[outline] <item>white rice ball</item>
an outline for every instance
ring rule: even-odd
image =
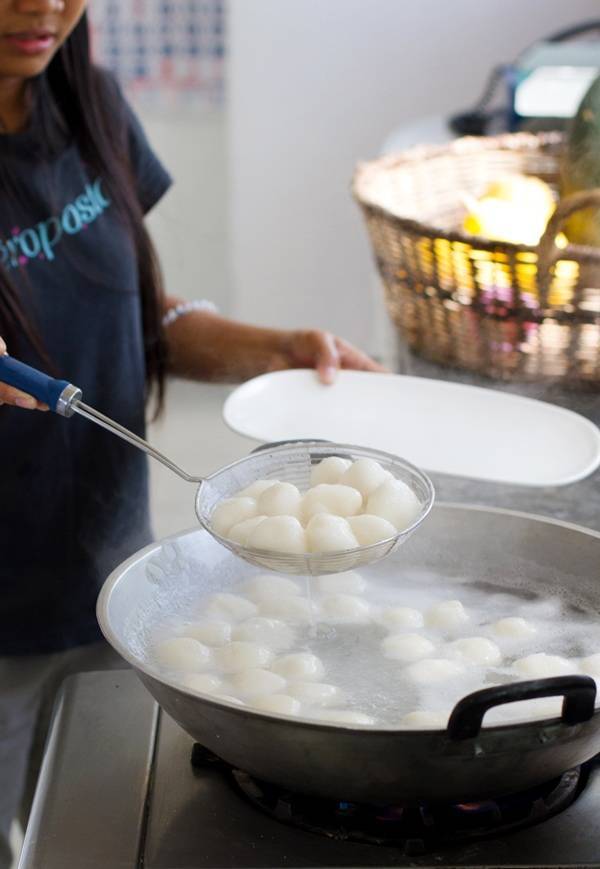
[[[421,511],[421,506],[417,497],[410,487],[398,479],[389,479],[376,489],[369,497],[367,501],[366,513],[378,516],[389,521],[399,532],[412,525]]]
[[[314,580],[317,591],[323,594],[345,593],[350,594],[361,594],[367,589],[367,581],[358,573],[351,571],[346,572],[320,576]]]
[[[491,666],[496,666],[501,663],[502,655],[498,646],[490,640],[484,637],[470,637],[459,639],[451,643],[448,648],[449,655],[463,662]]]
[[[530,719],[538,719],[562,717],[563,697],[547,697],[526,701],[522,701],[526,717]],[[525,710],[525,704],[528,704],[528,708]]]
[[[410,664],[404,671],[407,676],[413,681],[419,684],[426,685],[431,685],[443,682],[449,682],[453,679],[462,676],[464,672],[464,668],[459,662],[445,659],[423,659]]]
[[[425,619],[427,626],[443,630],[453,630],[463,625],[468,622],[470,617],[460,601],[456,600],[448,600],[437,604],[429,609],[426,613]]]
[[[313,488],[320,484],[336,484],[344,472],[351,466],[352,461],[335,456],[331,456],[324,459],[319,463],[312,467],[310,477],[310,484]]]
[[[257,608],[255,604],[238,595],[227,593],[218,593],[208,598],[204,612],[205,615],[214,620],[227,621],[231,621],[235,622],[244,620],[257,614]]]
[[[343,693],[338,687],[329,684],[317,682],[297,681],[289,684],[287,689],[289,694],[299,700],[303,705],[323,707],[332,706],[343,701]]]
[[[596,653],[589,656],[582,658],[579,663],[580,669],[583,674],[591,676],[597,679],[600,679],[600,653]]]
[[[424,710],[416,710],[408,713],[399,720],[402,727],[419,730],[424,729],[446,729],[449,716],[447,712]]]
[[[375,719],[368,715],[359,711],[339,709],[325,709],[311,714],[320,721],[336,724],[363,725],[375,725]]]
[[[279,658],[274,662],[271,668],[277,674],[290,681],[318,681],[324,676],[324,667],[320,659],[316,656],[310,653],[303,652],[286,655]]]
[[[234,673],[249,669],[264,668],[268,667],[273,657],[273,652],[268,648],[257,643],[242,641],[233,641],[227,645],[215,650],[215,660],[219,669],[227,673]]]
[[[347,520],[352,532],[361,546],[369,546],[394,537],[396,536],[397,530],[392,523],[383,518],[377,516],[366,514],[350,517]]]
[[[378,462],[368,458],[360,458],[352,463],[351,467],[346,470],[339,481],[340,484],[350,486],[358,490],[362,494],[364,498],[368,498],[376,490],[387,480],[391,478],[390,472],[385,470]]]
[[[282,694],[270,694],[263,696],[254,698],[252,702],[252,707],[264,712],[294,716],[300,714],[301,705],[298,700],[288,695]]]
[[[509,617],[498,620],[492,624],[492,629],[495,634],[501,637],[512,639],[525,639],[534,635],[537,631],[536,627],[531,623],[521,617]]]
[[[210,519],[211,529],[222,537],[226,537],[231,528],[236,525],[247,519],[257,516],[257,503],[255,499],[246,497],[237,497],[219,501],[212,513]]]
[[[220,646],[225,644],[231,640],[232,628],[230,622],[220,621],[202,621],[185,626],[182,632],[184,636],[191,637],[208,646]]]
[[[387,658],[406,662],[419,660],[433,654],[435,650],[435,646],[431,641],[424,637],[417,634],[410,633],[387,636],[381,643],[381,648],[383,655]]]
[[[524,720],[541,720],[561,716],[563,697],[546,697],[513,702],[491,709],[486,715],[484,725],[491,726],[498,724],[504,724]]]
[[[178,679],[181,685],[191,691],[206,694],[214,694],[221,690],[223,686],[222,680],[214,674],[202,673],[187,673],[182,675]]]
[[[390,606],[381,610],[378,620],[383,625],[390,630],[394,631],[400,629],[418,629],[423,627],[424,623],[424,619],[422,613],[418,610],[413,608],[402,606]]]
[[[325,553],[343,551],[358,548],[359,544],[351,530],[347,520],[341,517],[327,514],[318,514],[311,518],[306,529],[306,537],[309,551],[315,553]]]
[[[257,500],[257,508],[259,513],[269,516],[294,516],[299,519],[302,497],[297,487],[291,483],[285,482],[279,482],[265,490]]]
[[[204,670],[211,663],[211,651],[208,647],[197,640],[190,637],[175,637],[163,641],[155,647],[154,652],[157,662],[162,666],[169,669],[194,672]]]
[[[216,694],[213,699],[217,699],[234,705],[241,706],[245,706],[245,704],[240,698],[225,694]]]
[[[277,674],[265,669],[259,668],[251,668],[239,672],[233,675],[231,679],[231,685],[238,692],[243,695],[262,695],[280,693],[285,689],[287,683],[285,679]]]
[[[241,623],[234,628],[231,639],[241,641],[258,642],[259,644],[278,651],[286,650],[292,647],[296,641],[296,634],[291,626],[280,620],[258,616]]]
[[[300,594],[301,590],[297,583],[287,578],[269,574],[264,574],[254,577],[240,587],[240,591],[253,601],[258,603],[263,600],[273,597],[295,596]]]
[[[321,603],[321,616],[324,620],[336,623],[343,623],[364,624],[369,621],[371,613],[370,605],[364,600],[358,597],[351,595],[339,593],[324,598]]]
[[[303,625],[310,624],[313,620],[316,612],[316,608],[314,604],[306,598],[289,596],[278,598],[269,598],[262,601],[259,605],[259,609],[261,616],[284,621],[292,625]]]
[[[307,550],[305,532],[298,519],[292,516],[269,516],[253,530],[249,537],[247,545],[251,548],[291,554],[304,554]]]
[[[236,524],[229,530],[225,536],[230,540],[242,546],[247,546],[252,531],[267,518],[265,515],[259,515],[243,521]]]
[[[579,670],[577,664],[563,657],[555,655],[550,655],[542,652],[529,655],[519,659],[513,663],[513,669],[518,675],[528,678],[539,678],[569,674],[576,674]]]
[[[279,480],[258,480],[256,481],[237,493],[237,497],[252,497],[250,498],[258,499],[262,493],[272,486],[279,482]]]
[[[308,490],[302,498],[302,515],[307,523],[313,516],[323,513],[345,517],[355,515],[361,511],[363,502],[361,492],[351,487],[335,484],[320,484]]]

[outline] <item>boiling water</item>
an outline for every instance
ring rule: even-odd
[[[445,719],[460,698],[477,689],[522,679],[512,666],[515,659],[540,652],[569,658],[569,672],[582,673],[578,659],[600,652],[600,638],[597,618],[557,597],[538,598],[524,588],[507,592],[506,588],[489,581],[475,582],[415,571],[398,583],[397,578],[364,571],[362,575],[368,584],[359,597],[370,605],[368,620],[363,624],[355,624],[325,617],[321,608],[325,596],[319,592],[319,580],[295,578],[302,596],[314,603],[314,616],[309,624],[293,626],[297,637],[293,647],[279,654],[309,652],[319,657],[325,667],[325,675],[320,681],[337,686],[343,693],[343,701],[335,704],[336,708],[358,711],[369,716],[376,727],[403,727],[403,716],[418,709],[438,713]],[[388,635],[414,632],[432,641],[436,649],[427,657],[452,659],[451,643],[462,637],[487,637],[499,646],[503,660],[495,667],[464,663],[464,673],[430,685],[418,684],[408,676],[407,663],[385,657],[380,644]],[[470,618],[458,628],[439,629],[429,626],[390,630],[381,623],[382,614],[391,606],[411,607],[425,613],[434,605],[450,599],[460,600]],[[199,599],[189,608],[187,617],[172,617],[155,625],[147,639],[147,655],[158,669],[153,650],[165,638],[186,635],[187,626],[203,619],[204,610],[211,599],[209,595]],[[526,707],[521,704],[507,705],[491,711],[486,717],[487,724],[559,714],[561,700],[533,701]],[[497,636],[492,625],[499,619],[514,616],[525,618],[536,630],[531,637],[515,639]],[[226,683],[218,692],[234,697],[236,693],[215,665],[210,664],[201,672],[213,672],[223,677]],[[304,705],[299,713],[302,717],[318,718],[322,710]],[[177,682],[182,674],[161,668],[161,677]],[[246,705],[253,706],[253,699],[239,695]],[[244,596],[243,587],[227,590]]]

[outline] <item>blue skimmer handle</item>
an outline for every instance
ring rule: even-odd
[[[53,411],[63,416],[71,416],[74,411],[73,405],[82,398],[82,391],[67,381],[55,379],[7,355],[0,356],[0,381],[33,396],[39,401],[45,403]]]

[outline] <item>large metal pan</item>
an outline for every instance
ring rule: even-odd
[[[107,639],[133,666],[155,699],[192,737],[229,762],[261,778],[304,793],[356,801],[469,800],[513,792],[548,780],[600,752],[600,710],[594,712],[595,682],[586,676],[566,676],[487,689],[459,702],[445,731],[415,731],[328,725],[268,715],[190,694],[159,676],[142,658],[144,624],[160,611],[166,614],[204,591],[228,588],[252,571],[204,532],[190,531],[151,546],[129,559],[108,578],[98,601],[98,619]],[[507,511],[457,506],[437,506],[420,534],[410,540],[397,560],[399,583],[405,570],[426,568],[511,588],[518,576],[523,593],[559,594],[576,608],[600,613],[600,534],[571,525]],[[486,708],[506,702],[559,693],[565,697],[561,719],[481,727]],[[393,566],[397,557],[392,554],[384,567]]]

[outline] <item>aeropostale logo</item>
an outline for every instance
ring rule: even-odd
[[[8,269],[27,265],[30,260],[39,259],[51,261],[56,258],[55,249],[64,235],[75,235],[84,230],[99,217],[112,202],[102,191],[102,179],[98,178],[94,181],[86,184],[83,192],[65,206],[60,214],[52,216],[28,228],[14,227],[9,238],[0,239],[0,264]]]

